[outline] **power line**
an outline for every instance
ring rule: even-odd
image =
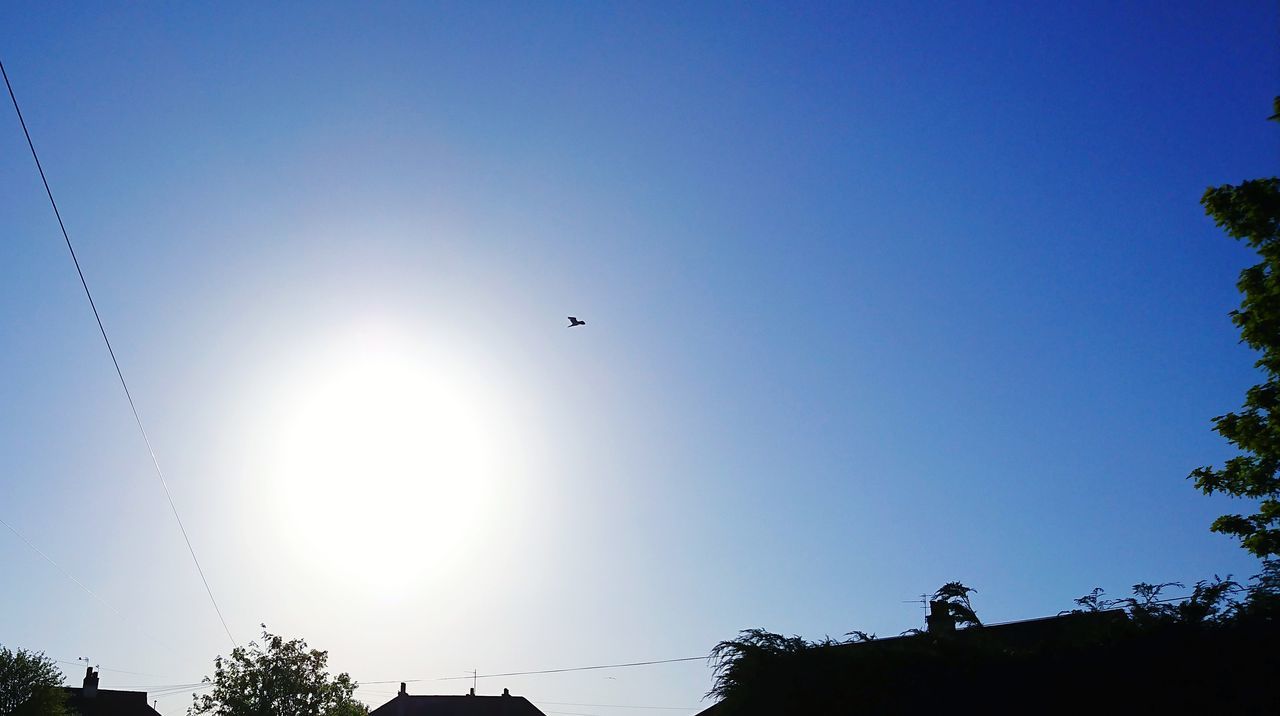
[[[168,485],[141,419],[93,298],[55,201],[9,79],[0,61],[0,73],[4,80],[48,197],[87,298],[140,432],[151,458],[156,473],[163,487],[167,499],[210,600],[231,642],[238,648],[238,643],[232,634],[215,599],[203,570],[195,553],[184,525],[178,512]]]
[[[165,691],[177,691],[212,685],[206,682],[194,682],[182,684],[143,684],[121,685],[115,688],[132,691],[145,690],[151,693],[157,693]]]
[[[624,668],[699,660],[704,662],[707,657],[703,656],[614,664],[531,671],[488,674],[479,675],[474,677],[444,677],[436,680],[444,681],[449,680],[457,680],[467,678],[488,678],[533,675],[619,668]]]
[[[0,518],[0,524],[2,524],[36,553],[84,591],[123,620],[126,618],[110,604],[45,553],[8,522]]]
[[[415,683],[434,680],[438,681],[535,675],[607,669],[634,667],[701,660],[705,661],[707,657],[703,656],[612,664],[517,672],[471,675],[451,677],[404,679],[359,682],[363,684]]]
[[[102,667],[94,664],[94,669],[101,672],[121,673],[124,674],[144,676],[156,676],[155,674]],[[74,661],[49,657],[55,662],[72,665],[85,666],[84,660]]]
[[[148,695],[157,698],[166,698],[189,692],[191,693],[215,686],[209,683],[199,684],[200,685],[178,687],[156,691],[147,691]]]
[[[212,685],[206,681],[194,681],[190,684],[134,684],[129,687],[119,687],[123,690],[129,690],[129,692],[137,692],[137,690],[144,690],[148,693],[175,692],[182,692],[189,689],[193,690],[206,687],[212,687]]]
[[[546,701],[540,699],[536,701],[540,704],[605,708],[618,708],[635,709],[658,710],[690,710],[697,707],[678,707],[656,706],[631,705],[601,704]]]
[[[696,707],[681,707],[638,705],[605,704],[551,701],[530,698],[538,704],[585,707],[654,710],[687,711],[696,709]],[[365,683],[375,683],[373,682],[361,682],[361,693],[394,695],[399,692],[368,689],[363,688]]]
[[[12,525],[0,517],[0,523],[21,540],[32,550],[98,602],[118,617],[122,622],[132,624],[133,620],[129,619],[121,612],[82,582],[38,547]],[[163,646],[172,653],[177,654],[176,650],[164,640],[139,629],[142,633]],[[66,663],[79,665],[83,663],[54,659]],[[121,672],[143,675],[139,672]],[[107,669],[107,671],[119,671],[112,669]]]

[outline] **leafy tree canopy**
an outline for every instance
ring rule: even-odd
[[[60,688],[63,682],[63,675],[53,661],[42,654],[21,649],[14,651],[7,648],[0,648],[0,716],[66,716],[65,695]]]
[[[957,581],[953,581],[943,585],[933,594],[931,602],[935,604],[941,604],[949,617],[958,626],[982,627],[968,595],[977,591]]]
[[[861,657],[873,652],[839,650],[832,648],[878,641],[876,635],[858,630],[847,632],[843,641],[829,636],[813,642],[799,636],[785,636],[762,629],[749,629],[741,632],[736,639],[722,641],[714,647],[709,657],[715,671],[715,683],[708,695],[732,702],[762,704],[781,693],[790,693],[795,687],[794,673],[803,673],[812,679],[817,674],[825,674],[837,681],[849,681],[848,669],[853,664],[865,674],[922,654],[935,652],[939,646],[932,634],[913,628],[902,634],[913,637],[911,641],[897,642],[892,652],[885,650],[874,652],[878,662],[873,665]],[[976,590],[957,581],[944,584],[932,595],[931,602],[940,605],[957,626],[982,627],[968,596]],[[891,653],[892,658],[882,658]]]
[[[1162,598],[1163,591],[1169,587],[1183,588],[1183,584],[1175,582],[1158,584],[1138,583],[1132,587],[1132,597],[1121,599],[1109,599],[1100,587],[1073,601],[1080,607],[1071,612],[1096,612],[1119,608],[1126,610],[1135,627],[1140,629],[1176,625],[1228,626],[1258,620],[1269,620],[1280,614],[1280,559],[1269,559],[1263,561],[1262,572],[1253,576],[1248,584],[1236,583],[1229,574],[1226,578],[1215,576],[1213,580],[1202,580],[1193,585],[1192,594],[1181,600]]]
[[[1238,537],[1243,547],[1263,559],[1280,554],[1280,178],[1273,177],[1208,188],[1201,201],[1208,215],[1233,238],[1243,241],[1258,253],[1262,261],[1241,271],[1237,286],[1243,295],[1241,307],[1230,315],[1241,332],[1242,341],[1262,354],[1256,364],[1262,370],[1266,381],[1247,390],[1243,409],[1213,419],[1215,430],[1243,453],[1226,461],[1222,468],[1200,467],[1189,476],[1205,494],[1219,493],[1260,500],[1253,515],[1230,514],[1220,517],[1211,525],[1214,531]],[[1274,120],[1280,121],[1280,97],[1276,97]]]
[[[1078,608],[1061,619],[982,627],[967,597],[975,591],[956,581],[942,586],[933,596],[952,620],[969,624],[967,629],[911,630],[883,640],[856,630],[840,641],[828,637],[814,641],[753,628],[715,646],[710,655],[716,678],[708,696],[718,699],[718,716],[751,716],[784,713],[999,713],[1025,709],[1028,703],[1043,703],[1048,693],[1059,710],[1096,708],[1096,694],[1112,691],[1108,712],[1279,713],[1280,700],[1272,687],[1274,646],[1280,629],[1280,560],[1267,560],[1248,586],[1218,577],[1195,584],[1189,597],[1165,598],[1164,591],[1182,585],[1138,583],[1129,598],[1108,599],[1101,587],[1076,600]]]
[[[236,647],[229,658],[216,657],[214,677],[203,680],[214,685],[211,693],[194,696],[188,716],[354,716],[366,714],[368,710],[353,698],[356,683],[345,672],[333,677],[326,672],[328,652],[307,648],[306,642],[300,639],[286,640],[267,631],[264,624],[261,642],[253,641],[246,647]]]

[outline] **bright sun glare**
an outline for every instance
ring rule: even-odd
[[[337,565],[357,563],[413,581],[447,569],[465,556],[493,523],[497,474],[512,436],[502,434],[494,403],[467,365],[386,330],[361,330],[290,377],[274,416],[268,475],[284,536],[304,559],[320,569],[339,569]]]

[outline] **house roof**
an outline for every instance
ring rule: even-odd
[[[983,639],[1011,653],[1022,650],[1062,650],[1100,642],[1102,638],[1127,624],[1129,620],[1125,610],[1113,609],[1096,612],[1071,612],[1048,617],[996,624],[950,632],[951,638],[962,644],[972,639]],[[917,636],[902,635],[859,642],[841,643],[816,648],[813,653],[824,652],[829,655],[857,653],[872,654],[889,651],[913,644]],[[912,662],[887,662],[894,671],[885,673],[886,677],[895,677],[913,672]],[[724,702],[717,702],[694,716],[718,716],[729,711]],[[918,711],[907,709],[911,714]],[[916,661],[924,663],[923,657]]]
[[[524,697],[508,695],[495,696],[413,695],[402,693],[388,702],[370,712],[370,716],[546,716]]]
[[[98,689],[99,676],[92,666],[87,667],[82,688],[63,687],[69,709],[80,716],[161,716],[153,708],[148,705],[146,692],[136,691],[107,690]]]
[[[81,716],[160,716],[147,702],[146,692],[133,691],[99,690],[92,696],[85,696],[82,688],[64,688],[67,695],[67,704],[73,711]]]

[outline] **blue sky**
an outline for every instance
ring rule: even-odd
[[[746,627],[817,636],[859,629],[890,635],[921,623],[914,596],[957,578],[977,588],[977,613],[991,622],[1057,613],[1090,588],[1254,573],[1256,564],[1206,525],[1233,504],[1198,495],[1184,475],[1231,454],[1208,420],[1236,406],[1257,375],[1226,314],[1238,303],[1233,280],[1251,256],[1213,227],[1196,202],[1206,186],[1274,174],[1280,143],[1266,116],[1280,85],[1275,3],[860,3],[856,4],[228,4],[215,7],[9,3],[0,8],[0,51],[179,509],[236,639],[249,640],[260,623],[330,651],[333,666],[365,682],[696,656]],[[104,673],[104,688],[195,682],[230,645],[194,571],[100,340],[12,111],[0,118],[0,515],[103,599],[97,602],[11,535],[0,534],[0,642],[143,674]],[[705,664],[693,663],[482,682],[549,702],[697,707],[711,680]],[[163,714],[183,713],[186,695],[161,700]],[[461,682],[425,683],[417,691],[459,691]],[[361,690],[377,706],[393,685]],[[569,313],[589,324],[565,331]]]

